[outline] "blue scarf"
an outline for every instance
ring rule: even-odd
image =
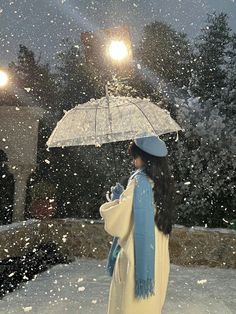
[[[145,173],[143,167],[134,172],[131,176],[129,180],[136,178],[137,184],[134,191],[133,207],[134,221],[134,243],[135,265],[135,298],[147,298],[150,296],[154,295],[155,283],[155,233],[154,210],[154,204],[152,188],[147,176]],[[110,276],[112,276],[117,256],[121,248],[118,242],[118,238],[114,237],[112,245],[109,254],[106,268]]]

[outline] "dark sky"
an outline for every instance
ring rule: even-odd
[[[33,50],[37,56],[42,52],[42,59],[47,60],[52,62],[57,51],[60,51],[60,44],[62,39],[66,37],[70,37],[76,40],[80,37],[80,32],[86,30],[93,30],[104,27],[118,26],[122,24],[128,24],[130,25],[134,42],[137,42],[144,24],[154,20],[162,20],[167,22],[178,30],[185,32],[191,37],[196,36],[203,25],[206,18],[206,14],[215,11],[219,12],[223,11],[229,14],[230,18],[230,26],[236,33],[236,0],[153,0],[149,1],[145,0],[109,0],[27,0],[0,0],[0,66],[6,65],[11,61],[16,59],[18,48],[20,43],[24,44]]]

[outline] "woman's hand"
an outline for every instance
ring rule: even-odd
[[[119,199],[121,194],[123,193],[124,189],[124,188],[120,183],[116,183],[116,185],[111,187],[111,199],[112,201],[116,199]]]

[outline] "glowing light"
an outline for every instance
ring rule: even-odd
[[[7,85],[9,79],[7,73],[3,71],[0,70],[0,87],[3,87]]]
[[[121,61],[127,58],[129,54],[128,48],[124,42],[124,41],[115,40],[111,42],[109,48],[109,54],[112,59],[116,61]]]

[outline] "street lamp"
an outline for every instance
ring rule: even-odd
[[[121,62],[128,58],[129,54],[129,50],[127,46],[123,40],[112,40],[110,44],[108,49],[109,53],[109,55],[113,60],[117,62]]]
[[[0,70],[0,88],[4,87],[8,84],[9,78],[8,74],[4,71]]]
[[[85,32],[81,33],[81,40],[84,46],[85,57],[87,62],[95,65],[97,69],[109,72],[113,70],[118,71],[122,73],[129,71],[132,60],[132,47],[131,38],[128,26],[123,26],[121,27],[116,27],[103,29],[93,32]]]

